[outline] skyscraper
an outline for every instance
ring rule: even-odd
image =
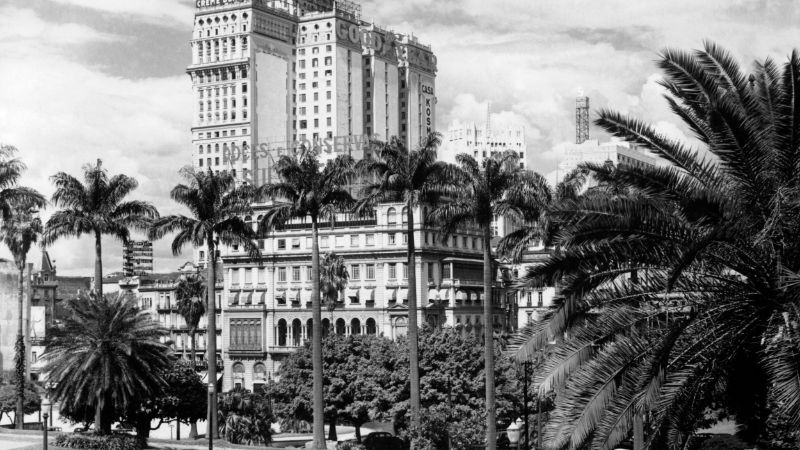
[[[361,5],[345,0],[198,0],[192,42],[192,63],[187,70],[192,80],[195,103],[193,127],[193,166],[198,169],[231,170],[238,178],[258,185],[272,180],[271,164],[282,154],[300,149],[313,150],[326,159],[341,153],[350,153],[357,159],[364,157],[366,136],[376,136],[381,139],[398,136],[412,146],[434,128],[436,59],[430,48],[411,35],[402,35],[361,20]]]
[[[153,244],[149,241],[130,241],[124,246],[123,257],[123,273],[125,276],[144,275],[149,274],[153,272]]]

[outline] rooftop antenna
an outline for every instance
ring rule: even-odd
[[[589,98],[584,95],[583,89],[579,89],[576,101],[576,143],[581,144],[589,139]]]

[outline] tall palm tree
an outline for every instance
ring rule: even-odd
[[[263,217],[261,224],[266,230],[273,230],[293,219],[310,220],[312,235],[312,353],[313,379],[313,449],[325,449],[322,356],[322,340],[320,282],[320,261],[318,237],[319,220],[323,218],[332,218],[337,211],[347,210],[352,207],[353,200],[347,189],[347,185],[352,175],[353,159],[348,156],[340,156],[324,165],[311,153],[298,156],[282,156],[275,165],[276,172],[281,181],[263,186],[259,190],[260,199],[273,200]]]
[[[53,204],[62,209],[54,213],[47,222],[42,242],[43,246],[49,246],[61,238],[72,237],[80,237],[85,234],[93,236],[95,241],[95,294],[102,298],[102,235],[110,235],[124,242],[128,241],[131,228],[146,230],[152,219],[158,217],[158,212],[151,204],[141,201],[123,201],[130,193],[138,187],[138,182],[133,178],[123,174],[110,177],[98,158],[97,165],[84,165],[84,183],[66,173],[60,172],[51,178],[57,189],[52,197]]]
[[[0,230],[3,242],[12,254],[19,273],[18,284],[18,330],[15,348],[17,393],[16,412],[16,429],[22,429],[24,420],[24,402],[26,355],[23,320],[25,267],[27,263],[27,255],[31,247],[38,239],[42,231],[42,222],[38,217],[34,217],[34,212],[21,207],[18,211],[4,221]]]
[[[43,356],[48,380],[53,381],[52,399],[72,410],[93,408],[95,412],[95,428],[99,434],[109,434],[112,422],[117,416],[144,396],[158,395],[165,384],[162,373],[170,364],[170,347],[160,341],[169,334],[147,311],[141,310],[131,301],[123,295],[112,294],[104,297],[83,297],[66,301],[65,305],[67,313],[60,325],[49,331],[47,350]]]
[[[199,275],[191,275],[181,276],[177,283],[176,292],[177,308],[179,313],[184,319],[189,329],[191,345],[191,360],[193,365],[196,365],[196,343],[195,336],[199,322],[206,312],[204,301],[207,298],[205,280]]]
[[[345,289],[349,281],[349,272],[343,258],[332,252],[326,253],[320,264],[320,291],[331,314],[331,327],[333,327],[333,313],[337,301],[343,297]]]
[[[214,385],[214,394],[208,406],[208,418],[209,430],[218,438],[217,415],[216,376],[217,370],[216,359],[216,307],[215,298],[217,249],[219,245],[229,246],[241,245],[251,257],[260,258],[260,251],[254,242],[257,236],[252,227],[243,220],[243,216],[250,214],[255,191],[248,185],[237,186],[234,176],[227,172],[215,173],[210,169],[205,172],[185,168],[180,171],[187,183],[175,186],[169,194],[173,200],[189,209],[191,216],[173,215],[162,217],[153,222],[149,232],[150,239],[155,240],[162,238],[169,234],[177,233],[172,242],[171,247],[174,255],[179,255],[184,247],[191,246],[198,248],[205,248],[207,259],[206,292],[208,381]]]
[[[524,361],[554,339],[560,339],[539,380],[542,391],[562,387],[547,432],[550,448],[583,447],[609,449],[628,436],[633,427],[638,448],[688,447],[706,406],[721,397],[740,425],[740,433],[751,441],[763,436],[768,398],[789,429],[800,429],[800,277],[800,241],[796,238],[800,223],[800,150],[800,54],[795,51],[782,66],[769,59],[755,64],[749,77],[728,52],[708,42],[702,50],[688,52],[666,49],[657,61],[664,74],[665,97],[670,106],[702,144],[697,150],[659,133],[650,125],[608,110],[600,110],[596,124],[613,134],[650,150],[669,163],[665,167],[594,166],[591,171],[627,187],[621,194],[585,198],[561,211],[565,226],[557,241],[563,249],[531,273],[526,283],[536,286],[560,280],[565,297],[547,322],[516,353]]]
[[[14,212],[20,208],[43,208],[47,202],[45,198],[37,191],[30,188],[17,185],[22,173],[26,168],[25,164],[20,160],[13,156],[18,152],[15,147],[7,145],[0,145],[0,218],[5,220],[11,217]]]
[[[492,288],[492,222],[495,217],[502,217],[520,222],[540,216],[548,201],[549,191],[546,181],[541,175],[520,168],[516,152],[506,152],[486,159],[481,166],[471,155],[461,154],[456,157],[460,169],[454,174],[461,187],[460,195],[434,209],[431,214],[430,221],[442,224],[442,231],[445,237],[464,225],[477,225],[482,233],[484,265],[483,269],[485,362],[487,423],[486,444],[488,449],[496,449],[496,426],[493,330],[494,318]]]
[[[393,138],[387,143],[375,142],[374,157],[359,161],[356,170],[366,185],[363,189],[363,199],[359,202],[358,210],[372,208],[377,203],[383,201],[401,201],[405,203],[407,220],[408,307],[408,330],[410,370],[410,412],[412,427],[419,427],[420,419],[419,350],[418,312],[416,270],[416,252],[414,234],[414,209],[421,204],[433,202],[441,195],[452,191],[447,177],[449,165],[437,160],[437,149],[441,142],[441,134],[431,133],[421,143],[417,149],[409,150],[399,138]]]

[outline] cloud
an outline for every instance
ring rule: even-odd
[[[80,47],[111,38],[86,27],[46,22],[30,10],[5,8],[0,13],[0,54],[9,55],[0,74],[0,124],[0,141],[17,146],[28,168],[21,182],[49,196],[54,191],[48,177],[59,171],[80,175],[82,166],[101,158],[111,174],[122,173],[135,177],[141,185],[131,198],[150,201],[163,211],[174,211],[175,207],[169,199],[168,191],[175,184],[177,170],[190,161],[190,111],[191,87],[189,79],[181,74],[164,78],[129,79],[111,76],[70,58]],[[59,241],[51,250],[51,256],[59,261],[60,271],[64,273],[89,274],[93,263],[91,239]],[[14,22],[47,28],[71,30],[71,39],[54,44],[49,34],[17,36],[14,28],[3,26]],[[121,270],[121,245],[108,239],[104,243],[106,272]],[[35,51],[20,51],[16,49],[21,38]],[[162,259],[162,270],[172,269],[178,263]],[[166,257],[165,243],[159,243],[158,254]],[[45,217],[52,213],[52,208],[44,212]],[[39,261],[35,255],[30,260]]]
[[[193,3],[183,0],[49,0],[61,4],[81,7],[130,18],[135,18],[149,22],[167,25],[171,23],[179,23],[184,24],[191,21],[194,13]]]

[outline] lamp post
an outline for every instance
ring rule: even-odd
[[[509,442],[512,446],[516,446],[517,450],[519,450],[520,446],[520,433],[522,422],[522,420],[518,418],[515,422],[512,422],[510,426],[506,429]]]
[[[42,415],[44,422],[42,423],[43,427],[43,449],[46,450],[48,449],[48,422],[47,422],[49,414],[48,412],[51,404],[47,396],[41,405],[41,409],[44,411]]]
[[[206,434],[209,442],[209,447],[208,445],[209,450],[213,450],[213,436],[214,434],[212,429],[213,425],[213,420],[211,416],[209,416],[208,421],[207,430]],[[213,382],[209,381],[208,386],[208,399],[209,405],[213,404],[212,402],[215,391],[215,386]],[[212,411],[211,414],[216,414],[216,411]]]

